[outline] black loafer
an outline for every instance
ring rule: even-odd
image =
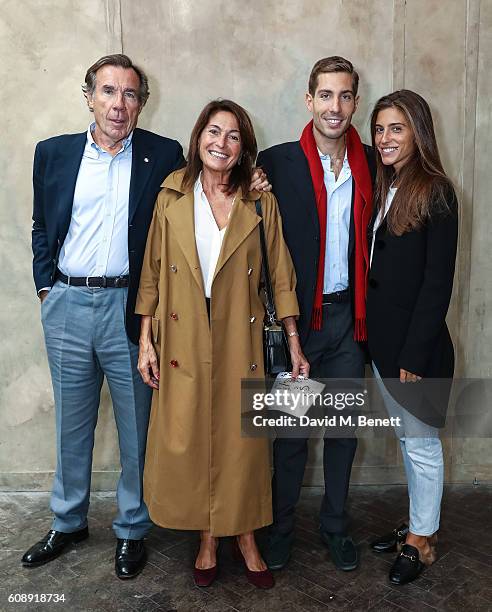
[[[50,530],[44,538],[32,546],[23,556],[21,562],[26,567],[34,567],[42,565],[58,557],[68,546],[86,539],[89,537],[88,526],[82,529],[71,533],[66,533],[54,530]]]
[[[417,548],[407,544],[404,544],[399,555],[398,555],[389,572],[389,579],[393,584],[402,585],[406,584],[414,580],[419,576],[425,565],[419,560],[419,552]]]
[[[138,540],[126,539],[117,539],[117,543],[115,557],[115,570],[116,576],[120,579],[127,579],[135,577],[143,570],[146,562],[146,553],[143,539]]]
[[[370,543],[370,546],[373,551],[379,553],[392,552],[396,552],[399,546],[404,544],[409,528],[404,522],[390,533],[384,535]]]
[[[265,550],[263,552],[263,557],[269,570],[280,570],[284,568],[289,561],[294,538],[294,532],[290,532],[286,534],[272,532],[269,536]]]
[[[349,571],[354,570],[358,567],[359,561],[358,551],[351,537],[350,536],[333,533],[329,533],[321,530],[320,532],[323,542],[328,546],[332,560],[336,567],[343,571]]]

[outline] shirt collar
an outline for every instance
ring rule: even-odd
[[[89,126],[87,132],[87,143],[86,147],[91,151],[96,151],[98,155],[105,152],[94,140],[93,135],[96,125],[93,121]],[[126,151],[131,144],[132,143],[133,131],[122,141],[122,146],[117,155],[124,151]]]

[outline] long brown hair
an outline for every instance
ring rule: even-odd
[[[187,163],[183,179],[183,187],[191,188],[200,174],[203,166],[199,153],[199,137],[209,122],[211,116],[220,111],[230,112],[236,117],[239,127],[241,146],[240,162],[235,165],[231,171],[227,193],[232,195],[240,186],[243,194],[248,193],[253,173],[253,165],[256,159],[257,151],[257,144],[252,122],[247,112],[238,104],[230,100],[217,99],[208,103],[201,112],[191,133]]]
[[[445,210],[452,185],[442,166],[435,135],[431,111],[426,101],[418,94],[410,90],[402,89],[380,98],[376,104],[371,116],[371,126],[372,144],[375,149],[375,128],[379,112],[390,107],[396,108],[403,113],[413,133],[415,144],[414,154],[400,170],[397,177],[398,188],[387,216],[387,225],[390,233],[397,235],[420,228],[429,218],[431,213],[435,211],[436,207]],[[389,189],[396,176],[393,166],[384,165],[378,152],[376,150],[376,182],[374,194],[374,201],[377,211],[384,207]]]

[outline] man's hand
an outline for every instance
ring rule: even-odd
[[[400,370],[400,382],[404,383],[407,382],[415,382],[419,381],[423,378],[406,370],[402,368]]]
[[[38,296],[40,300],[41,304],[43,303],[49,293],[49,290],[43,290],[39,292]]]
[[[267,192],[271,191],[272,187],[268,180],[266,173],[260,168],[255,168],[253,173],[252,180],[250,187],[250,191],[254,191],[252,190]]]

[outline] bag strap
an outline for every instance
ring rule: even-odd
[[[277,323],[276,312],[271,281],[266,244],[265,234],[261,204],[259,198],[255,203],[257,215],[262,219],[259,224],[260,240],[262,255],[262,269],[265,286],[266,300],[266,310],[269,323],[273,325]]]

